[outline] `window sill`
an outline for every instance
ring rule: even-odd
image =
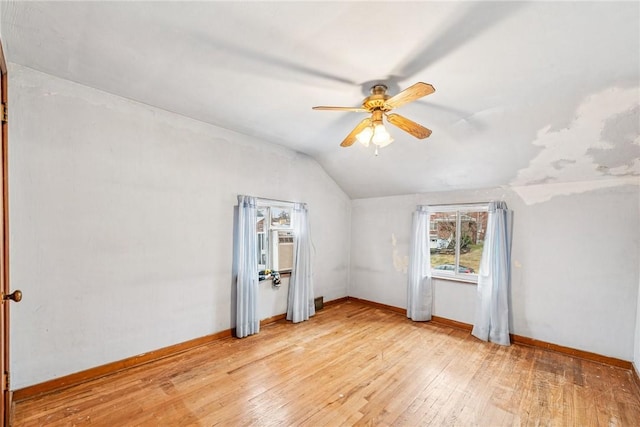
[[[473,278],[468,278],[459,276],[447,275],[438,275],[432,274],[432,279],[444,280],[449,281],[458,282],[473,285],[477,285],[477,277]]]
[[[290,277],[291,275],[291,271],[288,271],[284,272],[280,272],[280,278]],[[259,278],[259,283],[268,282],[272,282],[272,278],[270,277],[268,278],[262,279],[260,280]]]

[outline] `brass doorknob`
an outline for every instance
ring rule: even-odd
[[[16,302],[20,302],[22,298],[22,292],[19,290],[15,290],[14,292],[8,295],[4,295],[3,298],[4,300],[8,300],[8,299],[12,300]]]

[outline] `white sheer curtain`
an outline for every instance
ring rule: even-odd
[[[256,198],[248,196],[238,195],[238,208],[237,269],[237,300],[236,323],[236,334],[239,339],[259,332],[260,326],[257,310],[258,289],[257,234],[256,230],[257,214]]]
[[[432,314],[432,284],[430,260],[429,239],[429,212],[427,206],[418,206],[417,210],[413,213],[412,231],[411,235],[409,252],[407,302],[407,316],[415,321],[427,321],[431,320]]]
[[[293,211],[292,219],[295,237],[294,242],[294,256],[292,273],[290,278],[286,319],[296,323],[306,320],[315,314],[315,305],[314,301],[311,252],[311,244],[309,230],[308,210],[306,204],[295,203]]]
[[[510,284],[510,266],[513,212],[508,209],[505,202],[499,201],[490,203],[483,252],[478,275],[477,294],[475,320],[472,334],[481,340],[493,342],[504,345],[510,345],[509,328],[509,317],[508,296]]]

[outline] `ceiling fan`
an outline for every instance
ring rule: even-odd
[[[387,121],[417,138],[422,139],[427,138],[432,132],[428,129],[400,115],[389,112],[393,109],[428,95],[436,91],[431,84],[419,82],[393,96],[386,94],[387,88],[384,84],[375,84],[370,90],[371,95],[364,99],[361,107],[343,107],[321,106],[312,107],[316,110],[363,112],[371,113],[371,117],[366,118],[359,123],[347,136],[340,145],[347,148],[357,141],[368,147],[371,142],[376,146],[376,156],[378,148],[389,144],[394,141],[383,126],[383,115]]]

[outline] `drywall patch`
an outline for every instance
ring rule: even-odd
[[[637,124],[640,120],[640,109],[638,105],[639,88],[616,88],[605,90],[589,97],[577,108],[575,116],[567,128],[553,131],[550,125],[539,130],[533,144],[543,148],[525,169],[520,170],[510,185],[514,187],[539,184],[543,180],[548,183],[571,182],[588,182],[612,176],[640,176],[640,130]],[[589,187],[581,184],[569,184],[563,191],[572,188],[576,191]],[[612,184],[598,184],[596,188],[608,187]]]
[[[606,174],[617,175],[629,175],[638,174],[638,167],[637,163],[640,156],[640,106],[636,104],[636,107],[614,116],[607,120],[601,134],[603,140],[610,142],[615,149],[589,148],[587,154],[593,157],[595,163],[599,165],[597,169]]]
[[[576,160],[564,159],[560,159],[551,163],[551,166],[556,169],[560,170],[569,165],[577,163],[576,162]],[[550,177],[545,177],[546,180]]]
[[[391,236],[392,245],[392,249],[393,265],[395,270],[399,272],[406,274],[408,269],[408,257],[406,254],[404,257],[400,255],[397,246],[397,240],[393,232]]]

